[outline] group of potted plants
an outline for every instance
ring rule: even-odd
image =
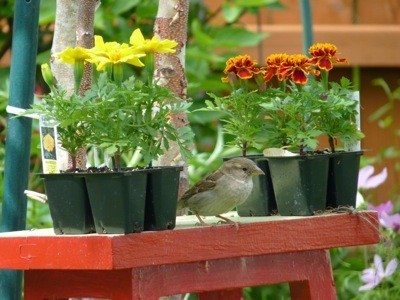
[[[55,83],[50,68],[46,65],[42,66],[43,77],[50,88],[51,92],[43,97],[40,103],[35,104],[27,113],[36,113],[50,126],[56,126],[58,135],[54,140],[71,155],[73,167],[58,174],[41,174],[45,181],[45,187],[56,234],[76,234],[93,232],[102,233],[121,233],[140,232],[144,230],[174,229],[175,223],[179,176],[182,167],[152,166],[152,162],[168,148],[170,140],[176,142],[179,146],[183,155],[189,155],[188,146],[194,136],[188,126],[177,130],[169,121],[170,114],[187,111],[189,105],[178,100],[170,90],[157,84],[152,78],[152,65],[154,53],[173,53],[177,43],[171,40],[145,39],[138,28],[131,34],[130,43],[104,42],[102,36],[95,36],[95,46],[91,49],[77,47],[69,48],[53,56],[62,62],[73,65],[75,78],[75,93],[69,93]],[[112,162],[82,170],[76,170],[75,158],[80,148],[95,148],[107,157],[111,157]],[[84,93],[80,92],[83,71],[86,64],[96,65],[95,83]],[[137,67],[146,67],[148,80],[143,82],[133,77],[125,78],[124,73],[125,63]],[[124,158],[129,153],[141,157],[137,168],[124,168]]]
[[[180,166],[174,167],[152,166],[152,162],[168,148],[170,141],[177,142],[183,155],[190,155],[188,146],[194,136],[189,127],[177,129],[168,122],[171,113],[188,112],[189,105],[178,100],[171,91],[153,81],[152,57],[156,52],[173,53],[177,43],[171,40],[145,39],[138,28],[131,34],[130,43],[104,42],[102,37],[95,36],[95,45],[92,49],[68,48],[54,56],[62,62],[74,65],[75,93],[69,93],[56,84],[48,65],[42,65],[43,76],[51,91],[26,113],[38,113],[43,123],[42,146],[50,158],[58,144],[70,154],[73,168],[57,174],[42,174],[56,234],[107,233],[125,233],[174,228],[175,222]],[[336,57],[337,50],[335,45],[318,43],[309,48],[310,58],[304,55],[273,54],[267,57],[264,66],[260,66],[246,54],[233,57],[227,61],[222,81],[232,86],[232,93],[223,97],[209,94],[213,101],[207,100],[204,110],[224,112],[224,131],[233,137],[229,144],[240,147],[243,156],[253,159],[266,175],[255,179],[253,191],[246,203],[237,208],[240,216],[271,215],[276,209],[282,215],[311,215],[328,207],[343,205],[354,205],[360,156],[363,151],[349,152],[336,150],[337,139],[344,143],[358,141],[363,137],[356,123],[358,102],[352,98],[351,82],[343,77],[339,83],[329,82],[328,75],[334,64],[347,61]],[[78,151],[93,147],[112,160],[101,165],[82,170],[76,168],[76,158]],[[96,66],[96,80],[86,92],[81,91],[83,71],[87,63]],[[124,64],[147,68],[147,81],[124,77]],[[138,168],[125,168],[123,162],[128,153],[140,158]],[[321,136],[327,136],[331,149],[323,150],[317,149]],[[264,150],[264,155],[249,155],[249,149]],[[274,77],[278,86],[271,83]],[[47,132],[56,128],[52,135]]]
[[[329,81],[327,76],[335,63],[343,63],[347,60],[336,58],[337,49],[335,45],[327,43],[318,43],[311,46],[309,50],[310,57],[300,54],[272,54],[265,59],[265,66],[260,66],[247,55],[239,55],[228,60],[224,72],[227,76],[221,80],[230,84],[233,92],[223,98],[210,94],[214,101],[207,101],[205,110],[225,112],[225,132],[233,136],[232,143],[242,149],[242,155],[246,156],[249,148],[253,148],[260,151],[265,147],[264,155],[251,156],[267,175],[258,177],[259,182],[255,182],[253,193],[243,207],[238,207],[238,215],[270,215],[276,207],[280,215],[311,215],[328,207],[336,207],[340,205],[355,206],[358,170],[362,151],[337,151],[336,144],[338,140],[343,143],[355,142],[363,137],[356,122],[358,101],[354,99],[350,81],[343,77],[339,83]],[[318,149],[319,141],[324,135],[328,138],[330,149]],[[279,86],[272,84],[274,78]]]

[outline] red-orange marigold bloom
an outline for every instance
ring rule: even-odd
[[[271,81],[270,80],[274,77],[272,76],[278,75],[278,71],[283,61],[287,60],[288,55],[284,53],[285,54],[272,54],[268,56],[265,60],[266,67],[265,68],[264,78],[265,82]]]
[[[321,69],[329,71],[333,68],[333,63],[347,63],[347,60],[344,58],[337,58],[336,55],[337,51],[337,47],[333,44],[327,43],[316,43],[309,48],[309,52],[312,56],[311,61],[314,65],[316,65]]]
[[[312,69],[312,65],[313,66],[308,57],[302,54],[291,55],[287,56],[287,58],[283,60],[281,65],[278,71],[278,80],[290,79],[294,82],[298,84],[306,84],[308,79],[306,75],[313,74],[318,75],[317,71]]]
[[[262,71],[257,65],[255,61],[251,59],[249,55],[241,55],[234,57],[230,58],[226,63],[226,67],[224,73],[228,75],[232,73],[241,79],[248,79],[252,78],[254,74],[258,74],[262,72]],[[229,82],[229,76],[221,78],[222,82],[226,83]]]

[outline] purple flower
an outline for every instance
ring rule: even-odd
[[[392,214],[394,208],[393,204],[390,200],[385,203],[375,206],[370,204],[368,205],[368,209],[373,210],[378,212],[378,218],[381,225],[386,228],[391,228],[396,231],[396,232],[400,230],[400,213]]]
[[[393,203],[389,200],[385,203],[383,203],[376,206],[369,204],[368,207],[369,210],[373,210],[378,212],[378,218],[381,218],[383,213],[384,213],[387,215],[391,214],[393,211],[393,207],[394,209]]]
[[[373,174],[375,170],[373,166],[367,166],[362,168],[361,168],[359,172],[358,185],[358,189],[369,189],[377,187],[385,181],[387,177],[387,168],[384,168],[380,173],[373,176],[371,175]]]
[[[400,214],[398,213],[391,215],[387,214],[386,212],[382,212],[380,217],[379,217],[379,221],[382,226],[386,228],[392,228],[395,232],[399,231],[400,227]],[[379,212],[378,215],[379,216]]]
[[[378,174],[372,176],[375,170],[373,166],[367,166],[365,167],[360,169],[359,173],[358,182],[358,190],[364,189],[369,189],[377,187],[385,181],[387,177],[387,169],[385,168]],[[358,191],[357,196],[357,207],[362,203],[364,202],[364,199],[361,193]]]
[[[389,261],[389,262],[384,270],[382,259],[378,254],[374,254],[374,268],[369,268],[364,270],[361,279],[365,284],[363,286],[359,287],[359,291],[365,291],[370,290],[374,288],[385,278],[390,277],[394,273],[396,269],[399,261],[395,258]]]

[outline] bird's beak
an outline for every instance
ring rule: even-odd
[[[257,166],[256,166],[253,171],[252,174],[255,175],[265,175],[265,173]]]

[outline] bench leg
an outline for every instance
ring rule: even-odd
[[[300,281],[289,282],[291,297],[293,299],[302,299],[317,300],[321,299],[328,300],[336,300],[336,292],[332,271],[330,260],[329,251],[320,251],[314,255],[315,263],[318,267],[318,268],[307,271],[308,275],[306,280]]]

